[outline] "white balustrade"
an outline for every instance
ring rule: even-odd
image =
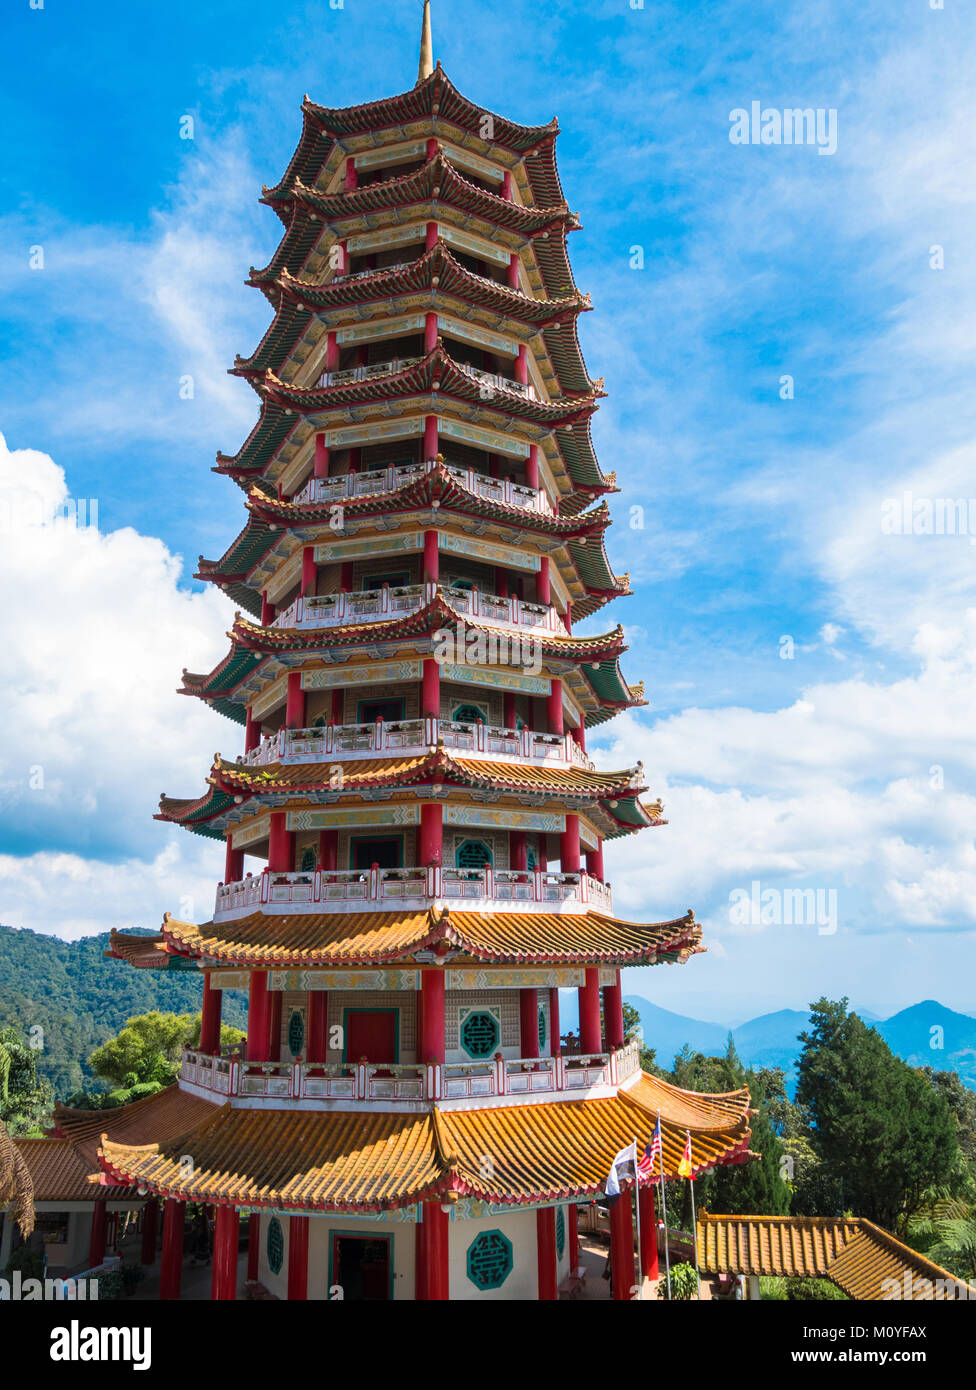
[[[466,363],[458,362],[454,364],[466,374],[475,379],[480,385],[487,386],[492,390],[503,390],[535,401],[536,395],[534,388],[529,384],[520,382],[500,374],[488,372]]]
[[[423,357],[394,358],[386,362],[359,366],[351,368],[323,373],[316,384],[320,388],[342,386],[361,383],[401,373],[423,361]]]
[[[393,492],[408,485],[417,478],[434,470],[438,465],[435,459],[413,464],[390,465],[383,468],[323,478],[310,477],[303,490],[291,499],[300,505],[334,502],[356,497]],[[506,505],[552,515],[553,509],[547,493],[507,479],[498,479],[448,462],[444,464],[449,474],[475,495]]]

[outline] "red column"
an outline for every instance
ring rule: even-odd
[[[256,1212],[249,1216],[248,1233],[247,1279],[250,1283],[257,1281],[259,1271],[260,1249],[260,1217]]]
[[[315,546],[309,545],[303,548],[302,561],[301,592],[302,596],[315,594],[317,585],[317,569],[315,559]]]
[[[232,841],[228,835],[225,845],[225,863],[224,884],[240,881],[244,875],[244,850],[233,850]]]
[[[342,563],[340,571],[340,591],[344,593],[348,593],[352,592],[354,579],[354,567],[352,561],[347,561]]]
[[[346,158],[345,173],[345,179],[344,183],[345,191],[350,192],[355,191],[358,186],[358,173],[353,155]]]
[[[494,569],[494,592],[498,597],[505,598],[509,597],[508,572],[504,568],[496,566]]]
[[[309,1063],[325,1063],[328,1058],[328,993],[324,990],[308,991],[307,1000],[308,1005],[307,1020],[306,1055]]]
[[[559,1011],[559,987],[551,987],[549,991],[550,1046],[550,1055],[555,1057],[561,1054],[560,1016]]]
[[[520,1055],[525,1058],[537,1058],[539,1054],[538,1023],[538,994],[536,988],[522,988],[519,992],[520,1016]]]
[[[427,312],[425,316],[425,340],[424,345],[425,353],[430,353],[436,348],[439,330],[438,317],[435,312]]]
[[[422,717],[440,718],[440,667],[436,658],[424,658],[423,665],[422,694]]]
[[[424,461],[435,460],[439,452],[439,434],[438,417],[434,415],[425,416],[423,442],[423,449]]]
[[[562,874],[579,872],[581,867],[580,856],[579,827],[579,819],[577,814],[572,813],[565,815],[566,827],[560,837],[560,865]]]
[[[448,1214],[442,1210],[441,1204],[435,1201],[423,1203],[423,1223],[428,1227],[423,1242],[423,1250],[425,1262],[425,1298],[431,1301],[449,1299],[449,1225]]]
[[[276,606],[270,601],[265,593],[262,593],[262,606],[260,624],[265,627],[270,626],[276,615]]]
[[[294,854],[293,833],[287,830],[287,813],[283,811],[273,811],[270,816],[268,859],[268,867],[272,872],[287,873],[292,871]]]
[[[515,365],[515,380],[522,384],[528,384],[528,378],[527,346],[523,344],[519,344],[518,353]]]
[[[212,988],[210,972],[205,972],[201,1020],[200,1051],[209,1055],[218,1055],[220,1048],[221,1015],[222,1007],[222,990]]]
[[[305,1216],[293,1216],[289,1219],[288,1254],[288,1274],[287,1295],[288,1301],[307,1301],[308,1275],[309,1227],[309,1218]]]
[[[439,237],[438,222],[428,222],[426,229],[426,250],[432,250],[436,245]]]
[[[317,433],[315,437],[315,446],[313,476],[318,479],[328,477],[329,473],[330,452],[325,442],[326,436],[322,433]]]
[[[235,1301],[237,1297],[238,1248],[239,1240],[239,1214],[236,1208],[224,1205],[216,1207],[212,1273],[212,1300]]]
[[[536,577],[536,589],[537,603],[549,606],[551,600],[550,565],[549,556],[542,556],[540,560],[540,568]]]
[[[558,1301],[557,1255],[556,1244],[556,1213],[554,1207],[546,1207],[537,1209],[537,1253],[538,1275],[538,1297],[540,1301]]]
[[[105,1258],[106,1252],[108,1220],[108,1211],[107,1202],[103,1200],[95,1200],[93,1209],[89,1253],[89,1267],[94,1268],[101,1264]]]
[[[531,445],[526,463],[526,482],[528,487],[538,490],[540,486],[539,475],[539,450],[537,445]]]
[[[509,264],[507,270],[507,286],[513,289],[518,289],[519,285],[519,258],[517,253],[513,252],[510,255]]]
[[[159,1291],[158,1297],[162,1301],[179,1300],[182,1271],[186,1204],[175,1199],[167,1199],[165,1203]]]
[[[514,692],[507,690],[503,692],[503,724],[506,729],[516,729],[516,702]]]
[[[443,843],[443,806],[438,803],[425,802],[421,808],[419,846],[420,866],[425,868],[433,864],[438,866],[442,865]]]
[[[630,1301],[636,1281],[631,1196],[629,1189],[625,1189],[610,1206],[611,1252],[613,1295],[614,1301]]]
[[[320,869],[334,871],[338,869],[338,829],[333,829],[319,831],[319,850],[318,855]]]
[[[581,723],[570,730],[574,741],[581,750],[585,752],[586,745],[585,742],[585,726]]]
[[[562,735],[564,731],[562,696],[562,681],[554,678],[551,682],[551,691],[547,699],[547,731],[551,734]]]
[[[604,1023],[606,1036],[607,1049],[620,1048],[624,1045],[624,1028],[622,1002],[622,988],[618,970],[615,984],[603,986]]]
[[[143,1206],[143,1215],[141,1241],[140,1264],[151,1267],[155,1262],[158,1231],[159,1202],[154,1196]]]
[[[514,870],[525,871],[527,867],[527,853],[526,836],[524,831],[513,830],[509,832],[509,850],[510,868]]]
[[[648,1183],[640,1187],[638,1196],[640,1219],[640,1267],[642,1276],[651,1279],[658,1279],[659,1273],[654,1184]]]
[[[575,1274],[579,1266],[578,1207],[576,1203],[570,1203],[568,1210],[568,1233],[569,1263],[571,1272]]]
[[[259,721],[254,718],[248,710],[245,727],[245,752],[250,752],[259,745],[261,737],[261,726]]]
[[[426,157],[429,161],[435,157],[439,149],[439,143],[436,137],[429,137],[426,143]]]
[[[338,369],[340,358],[340,353],[336,331],[328,331],[325,366],[328,373]],[[338,269],[338,274],[345,274],[346,267],[344,253]]]
[[[512,174],[510,170],[506,170],[503,175],[502,188],[502,192],[501,196],[507,200],[511,201],[513,197],[512,190]]]
[[[588,967],[585,972],[585,984],[578,989],[579,1011],[580,1048],[583,1054],[597,1054],[602,1052],[602,1044],[600,1018],[600,1002],[599,969],[595,967]]]
[[[424,531],[424,548],[423,577],[425,582],[437,583],[439,579],[439,541],[438,532],[434,530]]]
[[[288,673],[287,684],[286,707],[285,721],[286,727],[290,729],[299,729],[305,727],[305,693],[302,688],[302,671],[292,671]]]
[[[422,1003],[420,1059],[422,1063],[443,1063],[445,1052],[445,979],[443,971],[435,966],[422,971]]]
[[[269,1038],[270,1006],[267,971],[255,970],[250,974],[246,1046],[247,1061],[262,1062],[270,1060]]]

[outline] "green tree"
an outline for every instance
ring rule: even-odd
[[[827,1181],[838,1184],[842,1206],[887,1228],[903,1230],[907,1219],[921,1206],[927,1188],[948,1179],[957,1162],[956,1123],[946,1101],[925,1076],[895,1057],[877,1032],[847,1010],[847,998],[835,1003],[823,998],[812,1006],[811,1029],[800,1036],[803,1048],[798,1065],[797,1102],[808,1109],[811,1123],[810,1141]]]
[[[53,1094],[49,1083],[38,1075],[38,1051],[27,1043],[18,1029],[11,1027],[0,1028],[0,1120],[13,1135],[39,1131],[40,1124],[50,1112],[53,1102]]]
[[[711,1211],[730,1214],[749,1213],[761,1215],[784,1215],[790,1210],[791,1189],[786,1179],[788,1168],[784,1161],[786,1154],[783,1144],[776,1134],[762,1082],[755,1073],[746,1073],[744,1080],[749,1089],[752,1108],[756,1111],[751,1120],[750,1150],[759,1154],[759,1159],[745,1164],[721,1166],[704,1180],[701,1203]]]

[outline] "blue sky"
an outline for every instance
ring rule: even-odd
[[[710,951],[684,967],[631,973],[626,986],[669,1007],[722,1020],[842,993],[883,1015],[926,995],[976,1014],[973,554],[968,537],[882,535],[885,498],[973,496],[973,258],[976,24],[959,3],[659,4],[434,2],[435,56],[469,97],[526,124],[560,116],[559,162],[565,193],[585,224],[569,243],[577,280],[596,306],[580,325],[588,365],[610,393],[593,429],[600,458],[621,483],[609,545],[616,570],[629,570],[637,593],[588,624],[628,628],[627,675],[646,680],[650,709],[601,730],[595,753],[609,766],[642,759],[672,824],[608,851],[621,916],[659,920],[696,907]],[[270,258],[281,224],[256,198],[282,174],[299,135],[302,93],[334,106],[401,92],[415,80],[420,5],[406,0],[260,6],[247,0],[198,7],[20,1],[8,11],[0,95],[4,131],[1,213],[0,503],[4,502],[2,681],[7,713],[0,745],[0,920],[66,934],[158,921],[164,908],[205,920],[220,854],[151,821],[158,792],[196,794],[212,751],[236,752],[237,729],[173,695],[181,667],[205,669],[223,654],[229,606],[191,581],[196,555],[219,555],[242,521],[238,490],[209,471],[217,449],[234,452],[256,418],[257,397],[224,369],[257,343],[269,319],[267,301],[241,281]],[[729,111],[751,105],[836,109],[838,149],[731,145]],[[809,887],[837,893],[838,929],[729,921],[729,894],[756,881],[774,890]],[[98,499],[98,532],[38,527],[27,494],[53,512],[66,496]],[[795,378],[795,399],[779,398],[783,374]]]

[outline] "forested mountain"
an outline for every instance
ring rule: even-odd
[[[107,933],[67,942],[55,937],[0,925],[0,1027],[14,1026],[27,1036],[35,1024],[43,1030],[43,1045],[37,1056],[38,1072],[50,1081],[60,1101],[80,1089],[91,1088],[95,1079],[86,1062],[94,1048],[119,1031],[130,1017],[154,1010],[194,1014],[201,1009],[202,981],[196,972],[136,970],[121,962],[103,959],[110,940]],[[246,1019],[246,999],[243,994],[227,992],[224,997],[223,1021],[243,1029]]]

